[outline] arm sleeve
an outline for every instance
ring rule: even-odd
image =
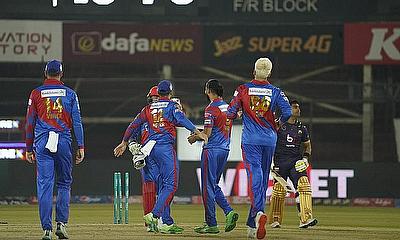
[[[28,152],[32,152],[33,148],[34,133],[34,129],[36,124],[37,117],[36,102],[34,96],[34,91],[32,91],[29,98],[28,103],[26,118],[25,129],[25,133],[26,151]]]
[[[129,140],[132,140],[136,142],[140,142],[139,138],[140,134],[140,131],[142,126],[141,126],[137,128],[134,128],[132,131],[131,137],[130,135]],[[139,114],[137,114],[135,118],[135,119],[137,118]]]
[[[123,141],[128,141],[134,133],[135,131],[139,132],[140,131],[140,127],[146,120],[145,107],[135,118],[129,125],[125,131],[123,138]]]
[[[74,91],[74,99],[72,107],[72,114],[73,128],[76,139],[78,146],[78,148],[83,149],[84,147],[84,136],[83,127],[81,119],[80,109],[78,97],[76,93]]]
[[[214,124],[214,118],[215,118],[212,113],[211,109],[207,107],[205,110],[204,117],[204,128],[212,128]]]
[[[177,104],[174,104],[173,115],[174,119],[175,118],[177,125],[183,126],[184,127],[192,132],[194,132],[196,129],[195,125],[188,119],[182,111],[178,108]]]
[[[290,117],[292,115],[291,108],[290,104],[289,103],[288,99],[285,95],[283,91],[279,90],[280,91],[278,96],[277,101],[279,108],[281,111],[281,120],[282,122],[286,122]]]
[[[232,119],[236,119],[237,117],[237,113],[242,107],[241,97],[242,93],[241,94],[242,89],[240,85],[235,91],[234,93],[234,97],[231,101],[228,108],[227,113],[227,118]]]

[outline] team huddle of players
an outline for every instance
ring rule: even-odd
[[[273,63],[267,58],[260,58],[255,62],[254,79],[238,87],[229,105],[222,99],[223,87],[217,79],[210,79],[205,85],[204,92],[210,101],[204,112],[204,130],[199,129],[185,116],[179,101],[173,98],[173,84],[167,80],[162,80],[158,85],[151,88],[147,96],[149,104],[143,108],[126,129],[122,141],[114,150],[114,155],[119,158],[128,147],[133,154],[134,167],[141,170],[144,214],[144,219],[148,232],[175,233],[182,233],[184,229],[176,224],[170,214],[170,204],[178,187],[179,165],[174,146],[176,139],[176,127],[184,127],[191,132],[187,140],[191,144],[197,141],[204,141],[201,157],[201,189],[205,213],[205,221],[203,225],[194,228],[195,232],[203,234],[215,234],[219,232],[215,214],[215,202],[222,208],[226,217],[224,232],[233,231],[240,215],[229,205],[218,184],[228,158],[232,120],[242,117],[243,127],[241,143],[243,160],[247,173],[251,204],[247,222],[248,229],[247,234],[249,238],[264,239],[267,224],[274,228],[281,227],[286,189],[277,180],[274,184],[270,203],[268,216],[264,212],[268,179],[272,161],[274,158],[273,171],[286,180],[288,176],[294,184],[300,220],[300,229],[316,225],[317,221],[312,215],[311,187],[306,172],[309,165],[308,160],[311,154],[311,144],[306,126],[297,120],[300,115],[300,107],[297,101],[289,101],[283,91],[268,82]],[[281,114],[278,121],[275,115],[278,109]],[[300,150],[304,144],[304,153]]]

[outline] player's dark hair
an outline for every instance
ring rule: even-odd
[[[206,84],[205,87],[207,88],[213,93],[220,97],[223,97],[223,87],[217,79],[209,79]]]
[[[160,92],[159,90],[158,95],[159,93],[160,97],[164,97],[168,96],[171,92]]]
[[[50,77],[57,77],[62,73],[60,72],[52,72],[49,71],[45,73]]]
[[[300,105],[300,103],[296,100],[292,100],[288,103],[290,103],[290,105],[296,104]]]

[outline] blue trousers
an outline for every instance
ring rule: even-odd
[[[48,138],[43,138],[35,143],[35,150],[37,165],[37,194],[39,206],[39,211],[41,223],[43,230],[52,230],[52,216],[53,194],[54,183],[56,178],[57,189],[56,214],[56,222],[68,223],[69,213],[70,195],[72,180],[72,155],[71,140],[60,136],[59,140],[57,153],[51,153],[45,146]]]
[[[255,220],[256,215],[259,211],[264,212],[266,200],[266,192],[268,187],[269,173],[273,155],[275,150],[275,146],[250,145],[246,144],[242,144],[242,155],[247,174],[248,179],[248,183],[250,187],[250,194],[251,205],[249,213],[247,222],[247,226],[254,228],[256,227]]]
[[[152,157],[147,157],[146,160],[146,165],[140,170],[142,177],[142,182],[154,182],[156,185],[156,191],[159,196],[161,187],[160,184],[163,182],[159,180],[160,176],[160,173],[157,165],[155,159],[151,158]],[[162,222],[167,224],[169,225],[173,223],[173,220],[170,215],[170,207],[169,205],[165,207],[165,208],[162,215],[161,214],[162,220]]]
[[[162,217],[163,223],[169,225],[175,223],[170,214],[170,205],[173,199],[175,193],[178,187],[179,175],[179,162],[177,159],[175,150],[173,144],[156,144],[152,150],[149,157],[155,161],[158,170],[160,175],[157,181],[158,191],[158,196],[154,208],[152,212],[156,217]]]
[[[217,226],[216,215],[215,202],[223,209],[225,215],[226,215],[233,210],[227,201],[221,189],[218,185],[220,179],[223,171],[225,167],[229,153],[229,150],[212,148],[210,149],[203,149],[201,159],[201,179],[202,193],[203,203],[205,211],[205,220],[208,226]]]
[[[140,170],[142,177],[142,181],[145,182],[156,182],[160,174],[159,173],[158,168],[154,159],[148,157],[144,160],[146,161],[146,165],[141,169]]]

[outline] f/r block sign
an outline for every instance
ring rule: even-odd
[[[171,0],[171,2],[177,5],[187,5],[193,2],[195,0]],[[95,3],[99,5],[109,5],[115,1],[116,0],[91,0]],[[88,4],[89,2],[89,0],[74,0],[74,4]],[[142,4],[145,5],[153,5],[155,0],[142,0]],[[53,7],[57,7],[58,3],[58,0],[52,0],[52,3]]]

